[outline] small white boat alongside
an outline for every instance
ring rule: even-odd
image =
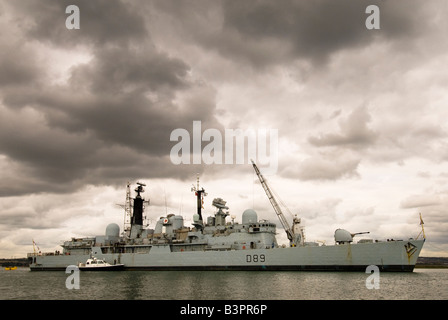
[[[110,264],[104,260],[93,257],[87,260],[86,263],[80,263],[78,264],[78,268],[83,271],[114,271],[123,270],[124,268],[124,264]]]

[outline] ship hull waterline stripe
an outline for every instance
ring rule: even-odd
[[[252,266],[157,266],[125,267],[124,271],[331,271],[360,271],[364,272],[368,266],[362,265],[299,265],[293,266],[289,265],[281,266],[273,266],[256,265]],[[415,265],[383,265],[378,267],[380,271],[389,272],[413,272]],[[65,270],[65,267],[30,267],[30,271],[54,271]]]

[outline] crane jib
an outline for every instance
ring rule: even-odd
[[[257,175],[262,185],[264,190],[268,197],[281,223],[287,234],[288,239],[293,242],[293,231],[290,226],[285,217],[280,207],[272,193],[263,176],[257,166],[253,160],[251,160],[252,164]]]

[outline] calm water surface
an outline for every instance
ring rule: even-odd
[[[369,275],[364,273],[310,272],[248,272],[226,271],[192,272],[168,271],[80,272],[80,289],[66,289],[66,280],[69,275],[62,271],[46,272],[32,272],[27,268],[20,268],[7,272],[3,267],[0,271],[0,295],[3,300],[15,299],[28,300],[67,300],[90,299],[102,300],[106,299],[133,300],[245,300],[373,300],[381,299],[388,300],[448,300],[448,269],[417,269],[412,273],[380,273],[380,289],[366,289],[366,280]]]

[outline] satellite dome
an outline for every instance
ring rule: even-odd
[[[108,237],[119,237],[120,229],[120,227],[115,223],[111,223],[106,227],[106,231],[105,235]]]
[[[244,224],[251,223],[255,223],[258,221],[257,212],[252,209],[246,209],[243,213],[242,218],[242,223]]]

